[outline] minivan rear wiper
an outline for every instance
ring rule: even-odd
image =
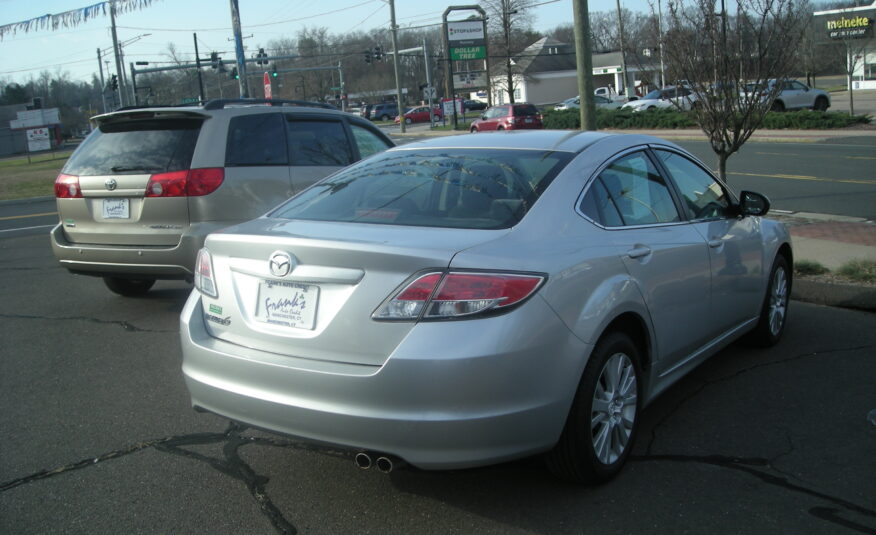
[[[153,167],[131,166],[114,166],[109,169],[116,173],[120,172],[135,171],[156,171],[160,169]]]

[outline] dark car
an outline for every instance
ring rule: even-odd
[[[378,120],[383,121],[393,120],[398,114],[398,105],[394,103],[383,103],[368,105],[363,108],[362,115],[365,118],[374,121]]]
[[[471,111],[480,110],[485,110],[487,107],[487,103],[485,102],[474,100],[465,100],[464,103],[465,110],[473,110]]]
[[[544,129],[541,114],[534,105],[526,103],[517,103],[490,107],[478,120],[474,120],[470,128],[471,132],[503,130],[532,129]]]

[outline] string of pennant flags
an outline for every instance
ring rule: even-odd
[[[121,14],[149,7],[155,0],[109,0],[96,3],[85,7],[79,8],[56,14],[48,14],[23,21],[7,24],[0,26],[0,41],[8,34],[14,35],[20,32],[25,33],[32,31],[45,30],[55,31],[61,28],[71,28],[91,19],[108,14],[110,7],[114,4],[116,15]]]

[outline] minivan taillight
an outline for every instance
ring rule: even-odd
[[[150,178],[146,188],[146,197],[169,197],[192,196],[201,196],[209,194],[216,190],[222,183],[224,179],[224,168],[204,168],[176,171],[154,174]]]
[[[448,319],[466,317],[507,309],[522,302],[532,295],[545,280],[545,276],[529,274],[465,272],[433,273],[422,275],[409,284],[381,306],[372,316],[376,320]]]
[[[79,183],[79,176],[67,175],[62,173],[57,176],[54,185],[54,189],[56,198],[81,198],[83,197]]]

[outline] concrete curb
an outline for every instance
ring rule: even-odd
[[[852,284],[825,282],[796,277],[793,282],[791,298],[797,300],[816,304],[876,312],[876,287],[860,286]]]

